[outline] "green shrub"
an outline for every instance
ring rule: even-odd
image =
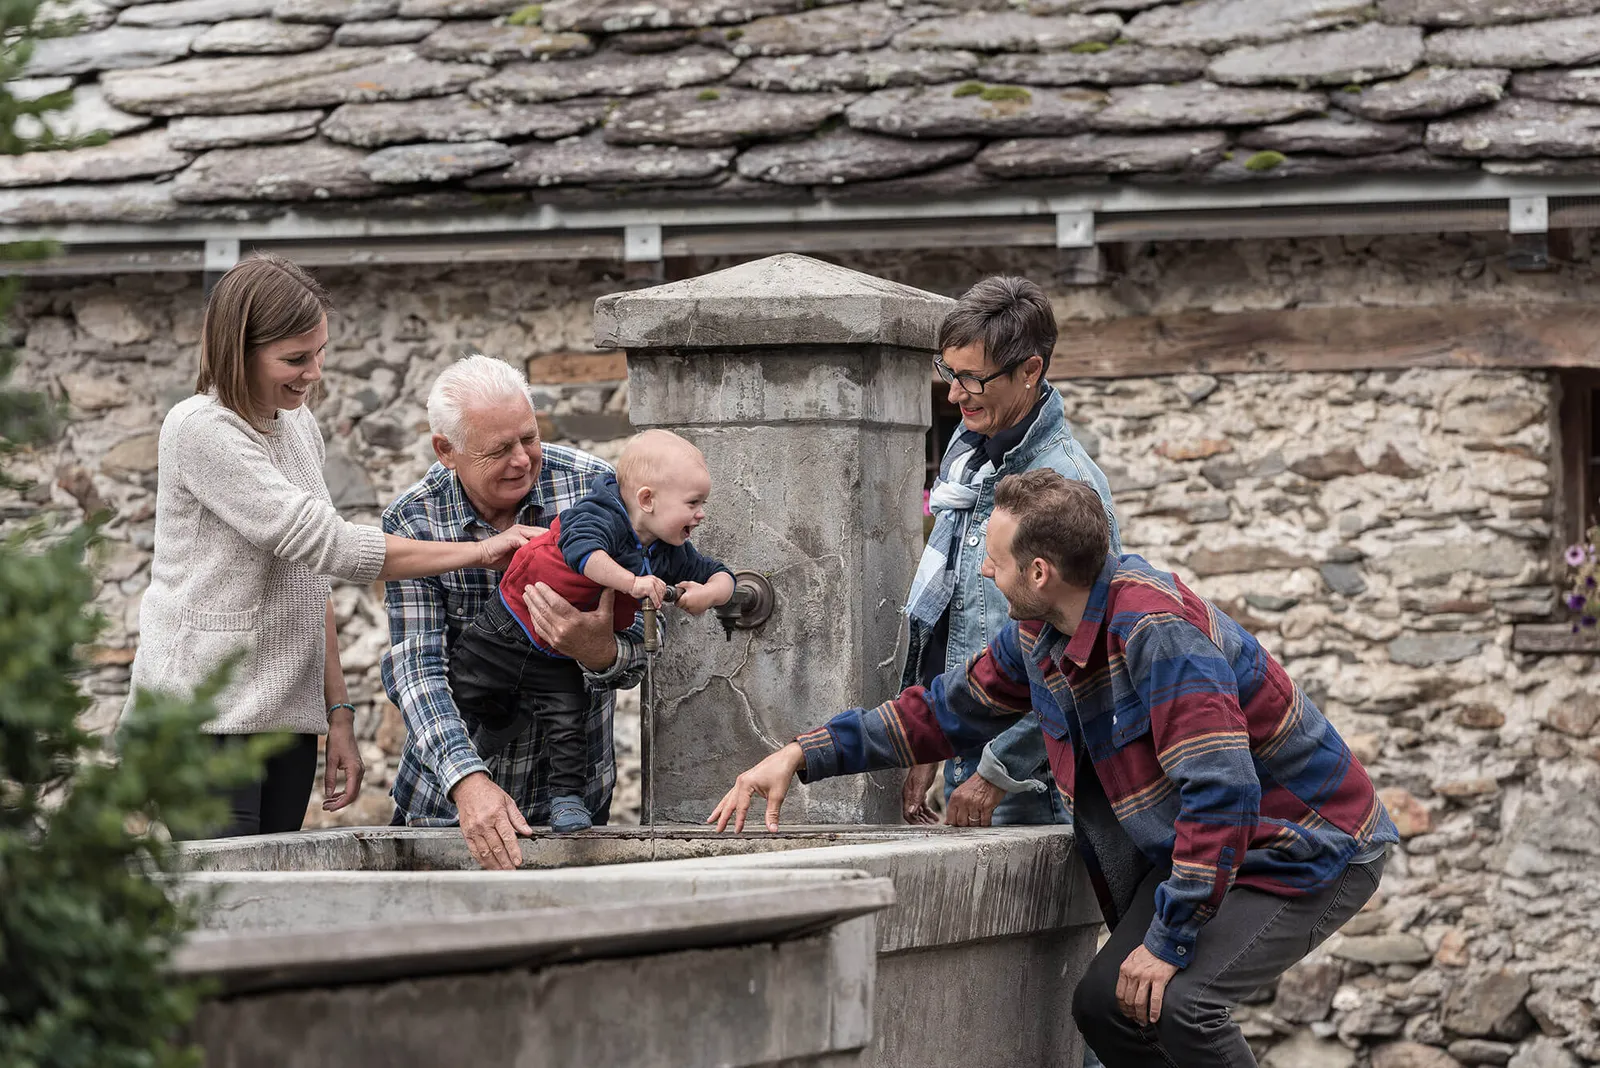
[[[175,1068],[199,1064],[199,1052],[181,1047],[179,1038],[203,991],[195,984],[175,981],[166,971],[170,954],[195,922],[195,905],[171,902],[151,875],[175,870],[174,851],[156,822],[184,835],[217,826],[227,815],[216,788],[249,780],[276,739],[220,753],[198,728],[213,716],[225,669],[189,702],[142,695],[122,726],[115,752],[109,740],[89,733],[78,722],[89,704],[77,681],[102,622],[90,609],[98,584],[85,560],[97,537],[95,522],[60,532],[39,521],[0,538],[0,1042],[0,1064],[8,1068]],[[70,103],[70,92],[19,102],[6,88],[31,55],[37,0],[0,0],[0,153],[64,143],[49,133],[17,133],[18,116],[44,117]],[[50,435],[56,411],[41,395],[9,386],[16,354],[0,350],[0,462]],[[46,245],[0,246],[0,259],[14,261],[48,254]],[[0,286],[0,325],[14,300],[19,279],[11,273]],[[0,482],[14,489],[20,484],[0,467]]]

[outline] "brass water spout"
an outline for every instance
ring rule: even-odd
[[[645,650],[648,655],[658,651],[660,647],[658,619],[658,610],[648,599],[642,606],[642,624]],[[676,602],[679,592],[676,587],[666,587],[663,604]]]

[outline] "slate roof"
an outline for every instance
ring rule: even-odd
[[[1330,176],[1473,171],[1532,176],[1600,175],[1600,0],[738,0],[297,0],[53,0],[87,21],[79,35],[40,42],[18,95],[77,86],[75,109],[55,123],[61,133],[105,129],[115,136],[104,146],[0,158],[0,224],[265,218],[287,211],[455,212],[525,203],[631,206],[657,202],[796,202],[854,197],[921,198],[1107,182],[1243,183]]]

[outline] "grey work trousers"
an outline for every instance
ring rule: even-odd
[[[1386,857],[1351,866],[1327,888],[1304,897],[1290,898],[1236,886],[1228,892],[1215,916],[1201,929],[1189,967],[1177,973],[1166,989],[1159,1019],[1152,1027],[1140,1026],[1123,1014],[1115,998],[1120,965],[1144,939],[1154,912],[1155,890],[1171,874],[1165,867],[1151,872],[1141,884],[1129,910],[1091,964],[1075,992],[1073,1010],[1077,1026],[1107,1068],[1252,1068],[1258,1063],[1230,1012],[1243,998],[1276,979],[1355,915],[1377,890]]]

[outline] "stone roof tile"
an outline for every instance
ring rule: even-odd
[[[1423,56],[1423,31],[1414,27],[1394,27],[1371,23],[1354,29],[1319,33],[1268,45],[1239,47],[1213,60],[1206,73],[1215,82],[1242,85],[1283,84],[1302,86],[1338,86],[1404,75],[1416,67]]]
[[[70,182],[117,181],[140,177],[152,177],[170,174],[188,165],[193,158],[192,154],[171,148],[166,130],[147,130],[97,146],[72,150],[37,151],[18,155],[0,155],[0,187],[47,185]]]
[[[1085,183],[1270,181],[1432,171],[1562,176],[1600,174],[1600,0],[548,0],[68,0],[88,28],[76,36],[41,41],[16,94],[35,96],[79,85],[73,110],[51,120],[63,134],[106,129],[109,145],[5,160],[11,179],[52,183],[0,193],[0,221],[106,219],[267,218],[357,196],[382,213],[475,212],[512,199],[592,206],[968,196],[1008,190],[1031,196]],[[140,173],[171,181],[123,181]]]
[[[325,113],[319,109],[248,115],[237,115],[218,117],[185,117],[172,120],[166,127],[173,148],[197,151],[304,140],[315,135]]]
[[[1404,78],[1361,88],[1358,92],[1334,92],[1330,100],[1335,107],[1374,121],[1388,121],[1435,117],[1499,100],[1510,73],[1507,69],[1479,68],[1458,70],[1432,67],[1416,71]]]
[[[1600,107],[1538,100],[1510,99],[1478,112],[1429,124],[1426,136],[1427,149],[1438,155],[1486,158],[1521,159],[1537,157],[1600,156]]]
[[[1048,52],[1094,43],[1110,43],[1122,32],[1122,20],[1114,14],[1086,15],[1036,16],[1014,12],[991,13],[976,12],[963,15],[925,20],[893,37],[895,47],[906,49],[959,49],[980,52]]]
[[[551,0],[543,8],[543,24],[548,28],[558,30],[572,29],[597,33],[616,33],[632,30],[743,24],[766,16],[797,13],[821,5],[817,0]],[[839,0],[820,0],[825,3]]]
[[[108,72],[101,80],[109,102],[130,112],[162,116],[224,114],[328,106],[353,101],[415,98],[450,94],[486,77],[491,70],[483,66],[444,63],[412,58],[408,53],[387,49],[329,49],[297,56],[224,59],[195,59],[137,70]]]
[[[1128,24],[1124,34],[1135,42],[1151,45],[1200,48],[1209,51],[1219,51],[1241,45],[1271,43],[1315,31],[1351,25],[1363,21],[1370,7],[1364,0],[1199,0],[1193,3],[1157,6],[1136,16]]]
[[[396,14],[402,18],[459,18],[478,19],[510,14],[525,6],[525,0],[400,0]]]
[[[803,92],[834,90],[863,90],[944,82],[968,77],[978,68],[979,59],[974,53],[956,50],[940,51],[904,51],[888,48],[871,51],[842,53],[822,56],[804,55],[753,58],[745,61],[728,79],[730,84],[758,89]]]
[[[1084,134],[1061,138],[1032,138],[995,142],[984,149],[977,159],[977,166],[987,174],[1004,178],[1035,178],[1088,174],[1124,174],[1152,172],[1197,172],[1207,170],[1221,160],[1229,142],[1227,136],[1217,130],[1179,133],[1149,134]]]
[[[719,177],[734,159],[734,149],[723,147],[687,149],[670,146],[627,147],[610,144],[597,133],[550,143],[530,143],[513,150],[515,161],[511,168],[468,180],[467,187],[476,189],[525,188],[568,184],[585,185],[611,185],[641,183],[705,182]]]
[[[264,17],[272,14],[275,0],[172,0],[172,2],[138,4],[123,8],[116,18],[118,24],[126,26],[155,27],[165,28]]]
[[[347,47],[374,46],[414,43],[428,36],[442,24],[441,20],[431,19],[385,19],[365,22],[352,22],[339,26],[334,35],[334,44]]]
[[[1512,79],[1512,87],[1515,95],[1550,101],[1600,104],[1600,67],[1517,73]]]
[[[733,54],[742,57],[760,56],[821,55],[886,47],[897,33],[910,26],[914,20],[880,2],[867,2],[824,7],[789,15],[767,16],[740,27],[707,31],[707,36],[717,40]]]
[[[1600,15],[1550,20],[1539,23],[1443,30],[1430,36],[1426,43],[1426,57],[1430,63],[1459,67],[1506,67],[1517,69],[1578,65],[1600,59]]]
[[[718,80],[731,72],[741,63],[737,58],[710,49],[693,47],[667,53],[623,57],[609,52],[561,62],[524,63],[508,65],[471,87],[473,97],[487,101],[543,102],[595,95],[622,97],[692,86]]]
[[[580,134],[598,123],[605,114],[605,103],[596,100],[554,104],[486,103],[459,96],[443,99],[347,104],[340,107],[322,124],[322,134],[334,142],[369,147],[416,141],[509,141],[532,137],[546,141]]]
[[[272,12],[273,16],[284,21],[292,21],[337,24],[389,19],[399,11],[399,0],[277,0]]]
[[[1106,103],[1106,94],[1091,89],[1025,88],[968,82],[911,88],[886,89],[870,94],[846,109],[847,121],[853,127],[904,137],[956,137],[971,136],[1002,137],[1066,135],[1088,129],[1091,120]]]
[[[1202,76],[1208,63],[1208,56],[1199,50],[1119,45],[1095,51],[1070,51],[1039,54],[1008,54],[991,57],[979,68],[979,76],[988,81],[1048,86],[1084,85],[1109,86],[1186,81]]]
[[[948,138],[919,142],[844,128],[816,137],[757,146],[742,153],[737,160],[738,173],[748,178],[788,185],[822,185],[890,178],[926,171],[969,158],[981,147],[979,141]]]
[[[1470,163],[1444,158],[1431,154],[1423,148],[1413,148],[1396,152],[1357,158],[1348,156],[1311,154],[1287,156],[1277,153],[1261,153],[1235,152],[1233,158],[1220,163],[1205,175],[1205,180],[1214,183],[1271,180],[1330,178],[1362,173],[1392,174],[1443,173],[1470,169]]]
[[[417,45],[417,52],[425,58],[443,60],[458,60],[492,65],[517,60],[540,60],[576,57],[591,53],[595,47],[588,34],[566,32],[551,33],[536,26],[517,26],[486,20],[445,22]]]
[[[1247,130],[1238,137],[1238,144],[1252,149],[1273,150],[1288,154],[1313,153],[1347,156],[1369,156],[1398,151],[1423,144],[1423,128],[1419,124],[1371,122],[1336,113],[1330,117],[1305,119]]]
[[[1432,27],[1484,26],[1519,23],[1600,12],[1600,0],[1379,0],[1379,12],[1386,21]]]
[[[258,201],[308,201],[376,196],[386,191],[385,186],[368,178],[361,165],[367,154],[362,150],[321,141],[281,145],[217,149],[203,154],[172,183],[172,199],[182,202]]]
[[[328,44],[333,35],[333,28],[325,25],[284,23],[273,19],[245,19],[217,23],[196,38],[191,47],[193,54],[282,54],[314,51]]]
[[[618,145],[666,144],[688,147],[716,147],[804,135],[845,110],[855,97],[841,93],[770,93],[734,88],[720,89],[674,90],[625,103],[612,114],[604,127],[605,140]]]
[[[193,39],[203,30],[204,26],[185,26],[174,28],[113,27],[68,37],[46,38],[35,42],[33,53],[23,73],[30,77],[70,75],[144,67],[167,62],[188,54]]]
[[[510,166],[514,159],[505,145],[494,141],[481,140],[458,143],[428,143],[404,145],[381,149],[370,154],[362,161],[361,168],[373,181],[386,184],[440,183],[469,177],[480,173]]]
[[[1143,86],[1111,89],[1109,105],[1095,116],[1093,125],[1101,130],[1138,131],[1215,126],[1248,126],[1274,123],[1324,111],[1328,102],[1323,94],[1284,90],[1224,87],[1198,80],[1174,86]]]

